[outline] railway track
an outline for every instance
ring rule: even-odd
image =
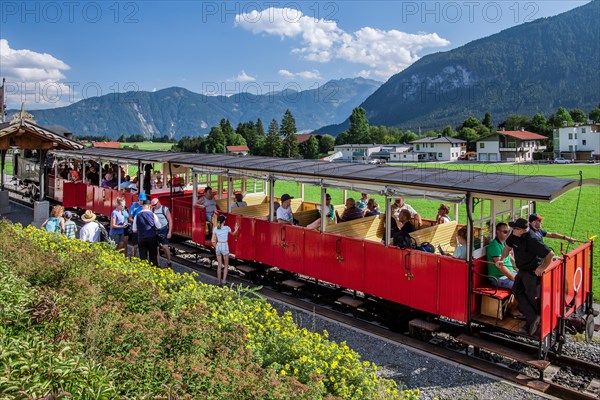
[[[543,380],[539,378],[508,367],[504,363],[491,361],[498,358],[493,351],[483,350],[473,346],[456,345],[454,349],[439,345],[439,340],[430,342],[417,339],[407,334],[395,332],[374,321],[369,321],[335,309],[331,303],[327,305],[319,304],[312,300],[314,293],[309,290],[302,292],[299,288],[307,289],[304,284],[295,285],[289,282],[278,289],[264,286],[256,292],[265,297],[306,311],[380,338],[418,350],[479,371],[538,392],[564,399],[591,400],[600,398],[600,366],[586,361],[566,356],[549,355],[549,363],[543,370]],[[201,274],[214,277],[211,254],[207,251],[203,252],[198,248],[199,253],[194,251],[185,252],[185,245],[178,246],[186,256],[174,256],[173,260]],[[569,387],[551,380],[563,371],[570,373],[574,370],[583,372],[594,377],[585,389]],[[536,353],[538,347],[494,334],[480,333],[481,338],[498,345],[498,350],[508,347],[527,353]],[[253,273],[254,267],[242,267],[244,277],[230,275],[230,282],[254,285],[247,278]],[[294,293],[306,295],[302,298]],[[189,259],[193,255],[196,261]],[[461,351],[455,349],[460,347]]]

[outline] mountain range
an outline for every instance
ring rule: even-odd
[[[234,128],[241,122],[255,121],[260,117],[266,129],[272,118],[280,122],[287,108],[291,111],[299,131],[310,131],[324,125],[341,122],[350,115],[351,111],[379,87],[381,82],[362,78],[331,80],[316,89],[301,91],[287,90],[259,95],[244,93],[228,96],[208,96],[192,92],[180,87],[173,87],[153,92],[140,91],[123,93],[116,93],[85,99],[65,107],[30,111],[37,123],[46,126],[61,126],[77,135],[98,135],[116,138],[122,135],[142,134],[148,138],[167,135],[171,138],[179,139],[184,136],[196,136],[206,134],[224,118],[229,120]]]
[[[371,125],[395,126],[401,129],[424,130],[460,125],[469,115],[481,119],[489,111],[496,124],[504,121],[509,114],[522,114],[532,116],[538,112],[548,116],[560,107],[581,109],[588,112],[597,106],[600,100],[600,0],[595,0],[585,5],[553,17],[543,18],[507,29],[494,35],[470,42],[463,46],[449,51],[427,55],[391,78],[361,104]],[[347,120],[341,124],[321,128],[316,132],[337,135],[350,125]]]

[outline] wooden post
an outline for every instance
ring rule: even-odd
[[[459,214],[459,205],[460,204],[456,203],[454,205],[454,220],[458,222]]]
[[[387,194],[385,197],[385,209],[386,207],[385,214],[385,242],[386,246],[388,246],[392,243],[391,236],[391,220],[392,216],[391,211],[391,203],[392,205],[391,199]]]
[[[270,204],[269,211],[269,221],[273,223],[274,217],[274,180],[273,178],[269,178],[268,182],[269,188],[269,200]]]
[[[0,190],[4,190],[5,184],[5,157],[7,153],[7,150],[0,150],[1,166],[0,188]],[[3,111],[1,110],[0,110],[1,113]]]
[[[305,191],[305,186],[302,182],[300,186],[301,186],[300,198],[304,201]]]
[[[328,215],[325,214],[326,200],[326,189],[325,187],[321,187],[321,213],[320,211],[321,217],[321,223],[320,228],[321,226],[321,233],[323,233],[326,231],[327,221]]]
[[[231,199],[233,192],[233,179],[231,176],[227,175],[227,212],[230,213],[231,213]]]
[[[198,199],[198,174],[192,171],[193,189],[193,193],[192,204],[194,205],[197,203]]]
[[[45,164],[46,160],[47,150],[40,150],[40,164],[39,177],[40,191],[39,200],[42,201],[45,197]]]

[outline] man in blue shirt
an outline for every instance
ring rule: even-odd
[[[157,217],[150,209],[150,200],[143,200],[142,205],[142,209],[134,218],[132,227],[132,231],[138,234],[138,242],[140,257],[143,260],[147,260],[156,266],[158,266],[158,248],[157,235],[156,231],[160,229],[161,225]]]
[[[576,242],[576,239],[558,233],[548,232],[541,228],[542,224],[543,217],[539,214],[534,213],[529,216],[529,224],[531,232],[539,237],[542,242],[544,237],[552,238],[556,239],[565,240],[572,244]]]

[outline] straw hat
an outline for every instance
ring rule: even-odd
[[[96,216],[92,210],[86,210],[86,212],[82,215],[81,220],[84,222],[90,222],[95,220],[96,218]]]

